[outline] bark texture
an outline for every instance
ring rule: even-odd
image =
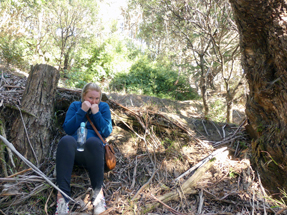
[[[280,193],[278,188],[287,190],[287,182],[286,178],[287,172],[287,139],[287,109],[287,41],[287,20],[286,3],[282,0],[230,0],[233,8],[240,35],[240,43],[242,55],[242,64],[246,75],[250,90],[246,105],[246,111],[251,127],[256,132],[257,139],[253,139],[252,146],[253,160],[260,173],[262,181],[266,188],[272,193]]]
[[[58,82],[60,76],[58,70],[51,66],[42,64],[32,67],[27,81],[25,90],[21,101],[22,105],[22,109],[34,115],[36,117],[26,114],[22,114],[24,125],[20,114],[13,123],[11,134],[11,138],[17,150],[28,159],[36,164],[40,164],[45,158],[45,157],[49,152],[49,146],[53,139],[51,129],[53,116],[54,116],[55,95]],[[26,128],[30,142],[29,143],[25,130]]]

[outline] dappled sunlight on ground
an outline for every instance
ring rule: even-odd
[[[117,167],[104,175],[104,192],[107,205],[110,210],[109,214],[158,214],[222,214],[226,215],[261,214],[274,214],[283,208],[283,204],[278,204],[267,195],[260,181],[260,177],[253,168],[250,161],[251,155],[250,139],[245,132],[244,127],[240,127],[236,124],[228,124],[214,121],[202,117],[202,106],[200,101],[186,101],[182,102],[146,96],[110,93],[108,97],[122,105],[130,111],[125,112],[120,108],[112,108],[113,132],[106,140],[114,146],[117,159]],[[90,182],[86,169],[76,167],[73,171],[71,184],[72,190],[72,198],[80,199],[84,202],[90,192]],[[50,187],[38,195],[36,199],[45,199],[44,203],[35,205],[35,198],[28,199],[22,209],[26,210],[25,206],[31,204],[36,209],[42,210],[45,203],[51,211],[55,211],[55,191]],[[27,186],[35,187],[44,185],[42,181],[34,183],[30,182],[18,188],[20,193],[27,194]],[[43,165],[50,175],[55,166],[55,160],[51,159]],[[244,110],[239,107],[233,111],[238,121],[244,119]],[[76,214],[82,210],[79,205],[70,204]],[[136,112],[141,120],[131,117],[128,112]],[[15,79],[7,75],[7,83],[15,84]],[[58,138],[65,133],[60,129],[56,136]],[[33,172],[29,171],[26,176],[33,176]],[[91,213],[90,209],[86,209],[86,213]],[[21,196],[13,196],[11,199],[18,198]],[[276,204],[281,207],[273,208]],[[238,134],[234,134],[239,129]],[[16,83],[24,83],[20,81]]]

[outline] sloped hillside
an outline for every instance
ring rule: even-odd
[[[260,183],[260,177],[250,163],[250,139],[244,129],[246,122],[242,113],[235,124],[228,124],[215,122],[210,119],[203,119],[201,113],[202,107],[200,101],[188,101],[180,102],[145,96],[106,92],[104,100],[111,106],[113,125],[113,131],[108,140],[115,148],[117,159],[117,166],[113,171],[105,173],[104,190],[108,210],[105,214],[221,214],[286,214],[284,205],[271,199]],[[56,190],[43,179],[28,168],[24,171],[11,173],[9,168],[14,169],[8,164],[8,178],[3,175],[3,164],[0,173],[0,213],[5,214],[54,214],[56,207]],[[3,70],[0,83],[0,113],[6,117],[15,117],[13,104],[21,105],[21,92],[25,86],[26,79],[6,70]],[[79,203],[69,205],[74,214],[91,214],[91,208],[88,203],[90,192],[88,172],[76,166],[72,176],[72,198]],[[40,168],[51,181],[55,182],[54,170],[55,166],[55,152],[59,138],[64,135],[61,124],[66,111],[58,109],[55,115],[55,140],[51,143],[49,156]],[[9,141],[10,122],[6,122],[7,137]],[[3,160],[10,162],[5,150]],[[70,89],[63,89],[59,92],[66,92]]]

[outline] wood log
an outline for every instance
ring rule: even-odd
[[[202,180],[203,175],[211,168],[215,161],[215,159],[213,159],[209,161],[202,166],[198,168],[194,174],[187,180],[182,184],[181,189],[184,195],[196,194],[198,192],[195,188],[195,187],[200,180]],[[159,200],[165,203],[172,200],[179,200],[179,194],[178,190],[172,190],[172,191],[163,195],[159,197],[156,198]],[[153,204],[150,204],[146,207],[149,209],[145,210],[147,212],[159,206],[160,204],[161,203],[157,203]]]
[[[22,104],[22,109],[36,116],[35,118],[26,114],[22,115],[19,111],[19,115],[13,123],[11,131],[11,139],[16,149],[27,158],[38,165],[44,160],[48,153],[50,144],[52,140],[51,126],[53,128],[53,123],[52,119],[54,115],[54,108],[56,89],[60,75],[58,70],[51,66],[42,64],[32,67],[26,85],[21,102]]]
[[[138,111],[134,111],[122,105],[111,99],[109,99],[107,94],[103,92],[102,97],[102,101],[108,103],[111,108],[117,116],[112,115],[113,124],[123,128],[127,127],[123,124],[126,123],[135,130],[142,129],[142,127],[137,117],[141,117]],[[81,89],[74,90],[63,88],[57,88],[56,102],[55,106],[55,110],[59,112],[58,116],[58,120],[60,124],[64,122],[65,114],[68,109],[69,105],[74,101],[81,101]],[[154,112],[148,111],[149,119],[149,124],[155,126],[158,131],[162,132],[171,133],[175,128],[171,122],[166,119],[160,114]],[[140,108],[137,109],[140,110]]]

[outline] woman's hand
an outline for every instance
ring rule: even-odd
[[[99,110],[98,104],[94,104],[92,105],[91,106],[91,110],[93,114],[96,114]]]
[[[88,101],[84,101],[82,104],[81,109],[86,112],[88,112],[88,111],[91,107],[92,106],[90,102]]]

